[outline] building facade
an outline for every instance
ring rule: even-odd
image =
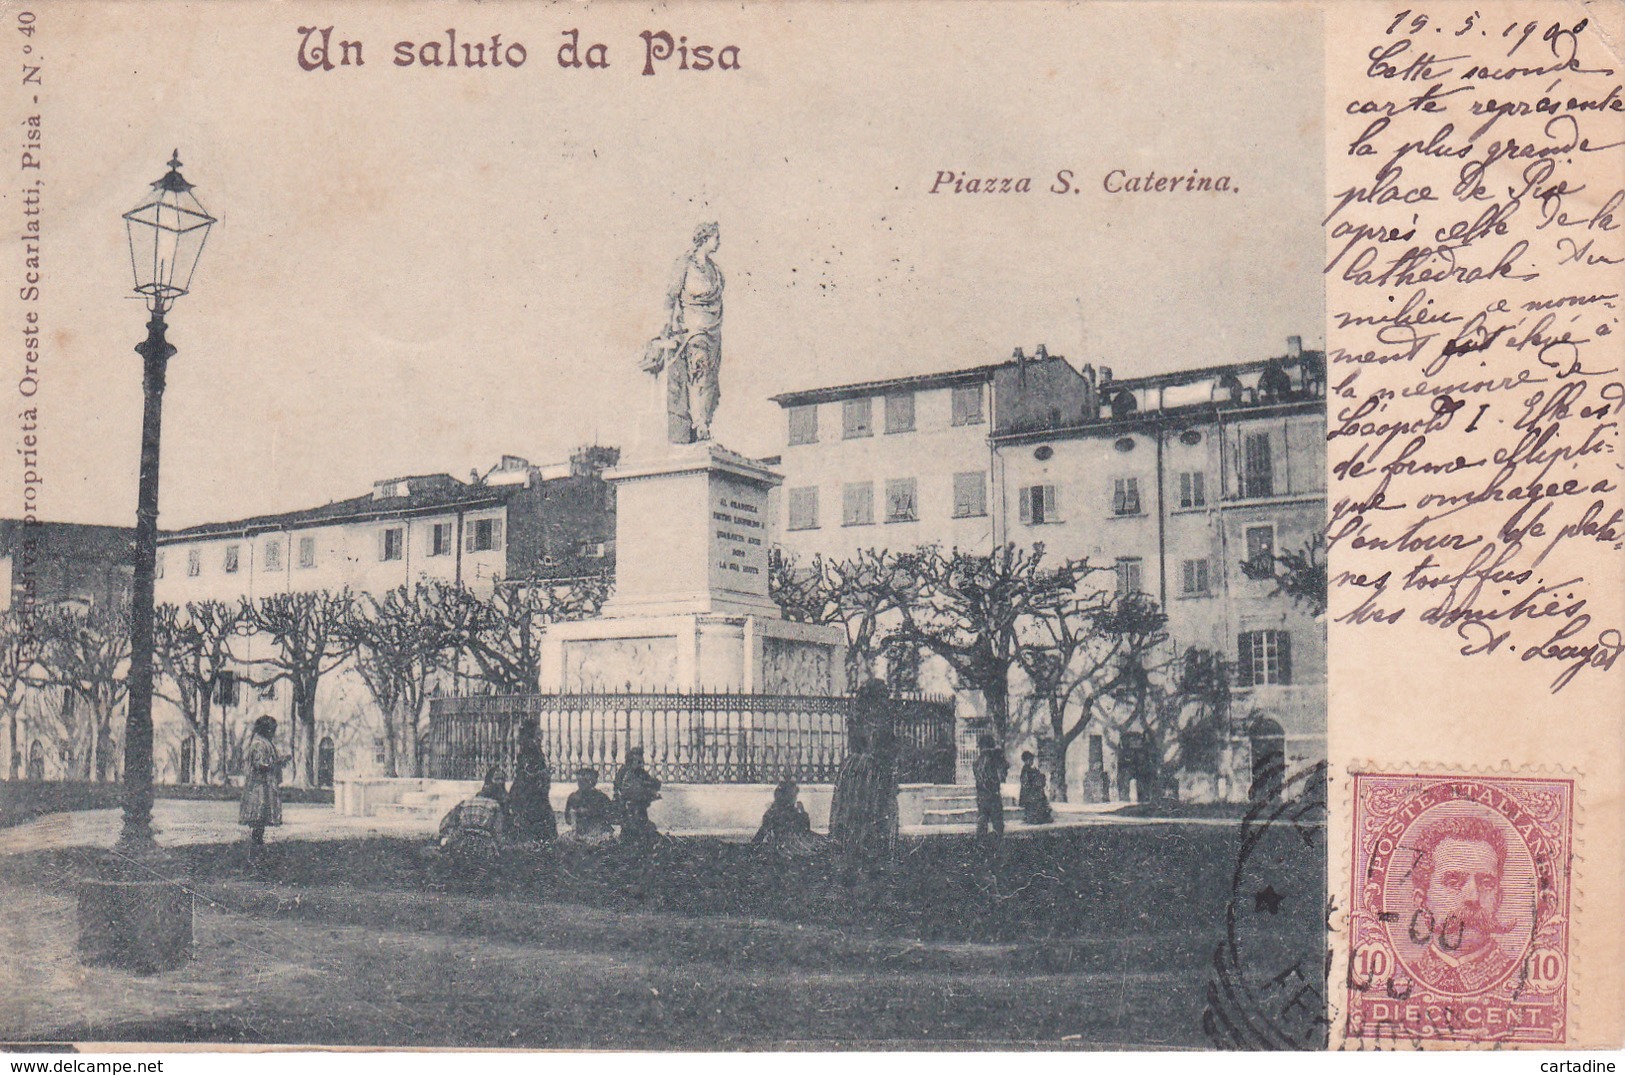
[[[925,375],[797,391],[773,397],[783,410],[786,443],[776,462],[786,477],[776,505],[782,546],[804,560],[816,554],[842,559],[863,548],[908,548],[930,543],[984,553],[1004,541],[1002,520],[1009,510],[996,483],[995,448],[998,436],[1027,428],[1073,424],[1096,410],[1093,368],[1079,371],[1041,345],[1030,359],[1018,348],[1009,362]]]
[[[1325,756],[1325,622],[1241,570],[1244,560],[1266,564],[1279,552],[1308,549],[1323,532],[1326,510],[1324,357],[1293,338],[1277,357],[1116,381],[1110,369],[1076,368],[1040,349],[1037,357],[931,376],[827,388],[776,397],[787,418],[780,542],[800,561],[814,554],[845,559],[863,548],[909,549],[928,542],[982,553],[1009,542],[1027,548],[1042,542],[1051,558],[1082,558],[1111,569],[1100,585],[1151,596],[1166,613],[1173,647],[1221,653],[1231,676],[1231,717],[1215,773],[1192,775],[1191,797],[1242,798],[1272,770],[1294,769]],[[1099,797],[1125,797],[1144,781],[1120,736],[1092,726],[1068,754],[1069,785]]]
[[[159,603],[223,602],[231,606],[285,593],[329,591],[377,595],[422,581],[457,583],[487,597],[501,580],[574,577],[613,569],[615,552],[615,494],[601,473],[618,460],[618,450],[596,446],[578,450],[567,463],[541,468],[518,456],[505,456],[492,470],[464,481],[443,473],[377,481],[369,493],[311,509],[191,527],[161,536],[156,593]],[[360,676],[348,664],[323,679],[317,697],[319,770],[327,781],[337,775],[381,773],[387,756],[376,706]],[[243,674],[227,681],[214,699],[229,772],[239,772],[246,730],[258,714],[277,716],[282,734],[292,735],[292,698],[287,682],[257,684],[272,643],[249,633],[232,646]],[[172,706],[155,706],[160,777],[189,782],[196,749],[187,747],[188,729]]]

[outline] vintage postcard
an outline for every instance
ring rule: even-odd
[[[1625,1037],[1624,750],[1620,268],[1625,259],[1625,5],[1610,3],[1027,2],[670,4],[5,2],[4,322],[7,461],[0,492],[0,1043],[43,1049],[968,1050],[1617,1049]]]

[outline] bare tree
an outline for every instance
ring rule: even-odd
[[[441,601],[448,628],[455,633],[455,649],[473,663],[479,677],[500,693],[534,692],[539,688],[541,643],[550,624],[588,619],[598,614],[609,594],[612,585],[607,572],[566,579],[527,579],[499,583],[489,598],[484,600],[465,588],[441,588]]]
[[[117,739],[113,717],[127,695],[130,640],[129,618],[126,609],[104,605],[88,609],[64,605],[39,619],[44,638],[44,661],[47,681],[66,690],[84,710],[86,741],[75,750],[78,759],[77,774],[82,779],[109,780],[117,777]]]
[[[358,670],[381,711],[385,732],[386,774],[421,776],[421,735],[424,712],[434,678],[447,668],[456,652],[462,624],[460,594],[440,583],[420,582],[413,586],[400,586],[381,596],[361,595],[344,630],[355,653]]]
[[[30,692],[38,689],[46,675],[40,663],[44,647],[35,615],[13,608],[0,613],[0,706],[3,710],[7,724],[10,749],[9,779],[20,780],[24,763],[19,722],[19,713]]]
[[[893,644],[892,633],[900,622],[900,604],[918,599],[920,551],[900,553],[873,549],[861,550],[853,558],[839,562],[815,555],[806,568],[799,567],[793,556],[777,548],[770,555],[770,593],[787,618],[794,622],[842,626],[847,634],[846,681],[855,686],[872,678],[876,660]]]
[[[997,739],[1007,740],[1010,723],[1010,672],[1018,663],[1022,637],[1031,619],[1053,616],[1091,570],[1087,560],[1068,560],[1051,569],[1043,565],[1044,547],[1040,542],[1027,551],[1010,543],[986,556],[957,550],[945,555],[936,546],[926,546],[907,559],[908,572],[894,572],[884,584],[898,588],[889,595],[902,620],[892,640],[919,645],[946,661],[963,687],[981,691]]]
[[[212,765],[211,707],[236,668],[230,642],[242,633],[246,609],[216,601],[188,603],[183,609],[166,603],[156,609],[154,629],[154,653],[159,672],[174,687],[174,695],[163,695],[176,706],[199,745],[200,772],[203,784],[209,782]],[[226,780],[227,763],[224,732],[222,728],[219,773],[222,785]]]
[[[1120,772],[1133,772],[1140,778],[1142,799],[1159,799],[1175,794],[1180,769],[1214,769],[1229,717],[1229,679],[1223,656],[1198,646],[1177,651],[1165,630],[1166,617],[1147,595],[1132,595],[1119,601],[1102,626],[1107,637],[1116,637],[1115,654],[1101,667],[1079,721],[1085,724],[1096,719],[1117,752]]]
[[[1051,788],[1059,801],[1068,800],[1067,754],[1071,746],[1091,724],[1101,699],[1113,696],[1121,687],[1125,669],[1137,666],[1143,653],[1162,641],[1165,618],[1144,595],[1114,595],[1104,591],[1074,592],[1051,607],[1042,609],[1025,622],[1017,657],[1031,688],[1025,706],[1043,725],[1054,746],[1044,759]]]
[[[275,655],[248,662],[261,671],[253,677],[258,686],[286,679],[291,685],[293,714],[297,732],[296,743],[302,741],[304,785],[311,788],[317,785],[316,716],[317,690],[322,679],[351,656],[354,644],[347,630],[355,601],[353,594],[347,589],[339,592],[315,591],[270,595],[252,606],[244,602],[243,623],[268,637],[276,649]],[[294,757],[294,769],[299,770],[299,757]]]

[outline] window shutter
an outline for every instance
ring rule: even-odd
[[[500,550],[503,546],[503,520],[499,519],[492,520],[491,527],[491,548]]]
[[[1196,472],[1191,475],[1193,488],[1192,505],[1198,507],[1205,505],[1205,475],[1201,472]]]
[[[1036,487],[1026,487],[1019,490],[1019,508],[1020,522],[1029,525],[1032,521],[1032,494],[1036,491]]]
[[[1126,513],[1125,505],[1126,501],[1126,487],[1124,479],[1117,479],[1114,484],[1113,505],[1113,513],[1120,515]]]
[[[470,522],[465,525],[465,552],[472,553],[476,551],[475,536],[476,524]]]
[[[1238,686],[1244,687],[1253,686],[1253,659],[1251,649],[1251,635],[1247,632],[1238,633],[1236,678]]]
[[[379,540],[378,557],[380,561],[388,560],[389,530],[387,527],[379,530]]]
[[[1044,521],[1051,522],[1056,521],[1059,516],[1056,486],[1051,485],[1042,486],[1044,499],[1043,512]]]
[[[1279,683],[1284,684],[1292,684],[1292,670],[1291,635],[1287,632],[1281,631],[1276,633],[1279,656]]]

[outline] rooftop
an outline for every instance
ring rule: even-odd
[[[444,474],[393,479],[375,484],[373,492],[313,508],[200,525],[163,533],[159,542],[169,543],[202,537],[246,535],[326,524],[438,512],[456,509],[470,510],[501,505],[523,488],[516,485],[494,487],[470,484]],[[380,489],[404,485],[406,491],[400,495],[380,495]]]

